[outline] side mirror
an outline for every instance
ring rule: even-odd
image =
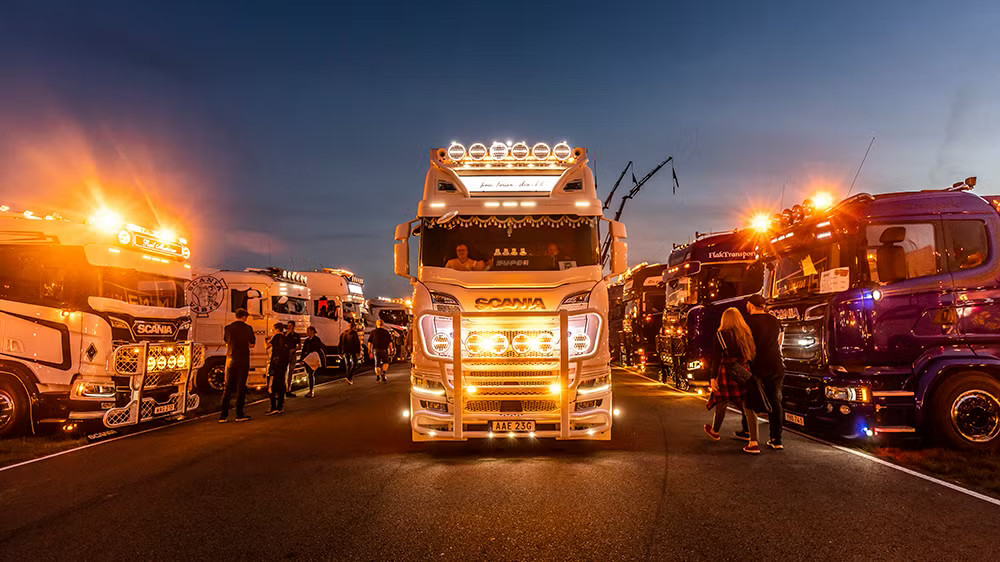
[[[404,241],[408,239],[410,232],[410,222],[398,224],[395,230],[394,239],[398,241]]]
[[[258,299],[262,298],[262,295],[260,291],[256,289],[248,289],[246,293],[248,299]]]
[[[617,221],[610,220],[609,223],[611,235],[614,238],[621,238],[623,239],[627,237],[626,227],[624,223]]]
[[[614,238],[611,246],[610,275],[613,276],[623,274],[627,269],[627,244],[625,240],[620,238]]]
[[[410,278],[409,271],[409,258],[408,239],[398,240],[394,247],[394,264],[395,274],[402,277]]]
[[[284,305],[282,304],[286,304],[288,301],[288,297],[286,296],[282,296],[278,299],[278,303]]]

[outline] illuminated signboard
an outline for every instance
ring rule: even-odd
[[[142,249],[151,252],[178,257],[184,257],[184,247],[180,244],[158,239],[138,232],[133,234],[133,244]]]
[[[505,193],[538,192],[550,193],[558,181],[560,176],[463,176],[461,179],[470,193]]]
[[[363,290],[362,286],[356,283],[348,283],[348,289],[351,294],[363,295]]]

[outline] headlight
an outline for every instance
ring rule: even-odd
[[[597,377],[593,379],[582,381],[577,390],[578,395],[587,395],[607,391],[610,387],[610,375],[604,375],[606,376]]]
[[[559,309],[573,310],[586,309],[589,304],[590,291],[584,291],[572,294],[564,298],[560,304]]]
[[[594,313],[588,313],[568,316],[568,332],[567,339],[570,357],[580,357],[590,355],[595,352],[601,328],[601,317]]]
[[[827,399],[866,403],[870,401],[871,394],[868,386],[861,385],[859,386],[849,386],[845,387],[831,386],[827,386],[825,391]]]
[[[74,391],[77,396],[82,397],[90,397],[111,398],[115,396],[115,387],[112,385],[81,381],[74,385]]]
[[[452,312],[461,311],[462,309],[458,300],[454,297],[443,293],[431,292],[431,299],[434,309],[439,311]]]
[[[702,359],[698,359],[688,362],[687,367],[688,371],[695,371],[704,368],[705,365]]]
[[[445,393],[445,388],[440,382],[419,377],[411,377],[411,391],[433,396],[443,396]]]
[[[421,317],[419,325],[420,333],[425,352],[428,356],[442,358],[452,357],[453,331],[452,317],[427,314]]]

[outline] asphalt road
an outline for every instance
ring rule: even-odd
[[[736,440],[708,441],[700,428],[708,418],[702,399],[678,394],[623,371],[616,372],[615,399],[622,412],[610,442],[514,441],[412,444],[401,411],[406,405],[407,371],[403,364],[393,368],[389,385],[376,385],[371,375],[360,377],[352,387],[340,382],[317,389],[317,397],[289,399],[284,416],[263,417],[264,404],[250,408],[251,422],[220,425],[212,418],[190,422],[0,472],[0,560],[84,559],[468,559],[833,559],[983,559],[996,550],[1000,513],[996,506],[807,439],[788,434],[785,450],[747,456]],[[738,418],[731,414],[723,431],[728,434],[738,427]]]

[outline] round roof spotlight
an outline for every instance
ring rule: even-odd
[[[551,150],[549,146],[545,143],[539,142],[533,146],[532,151],[532,155],[536,158],[542,160],[546,159],[551,154]]]
[[[464,157],[466,152],[465,148],[462,144],[456,143],[452,143],[449,147],[447,151],[448,157],[453,160],[457,161]]]
[[[560,160],[567,160],[572,154],[572,150],[570,146],[565,142],[561,142],[553,147],[553,154]]]
[[[468,148],[468,154],[472,159],[477,160],[481,160],[485,157],[488,152],[487,148],[484,144],[480,143],[475,143]]]
[[[526,143],[522,142],[518,142],[511,147],[510,153],[515,159],[522,160],[526,158],[530,154],[530,150]]]
[[[509,151],[508,146],[504,143],[497,141],[491,145],[490,149],[490,153],[491,157],[495,160],[502,160],[506,158]]]

